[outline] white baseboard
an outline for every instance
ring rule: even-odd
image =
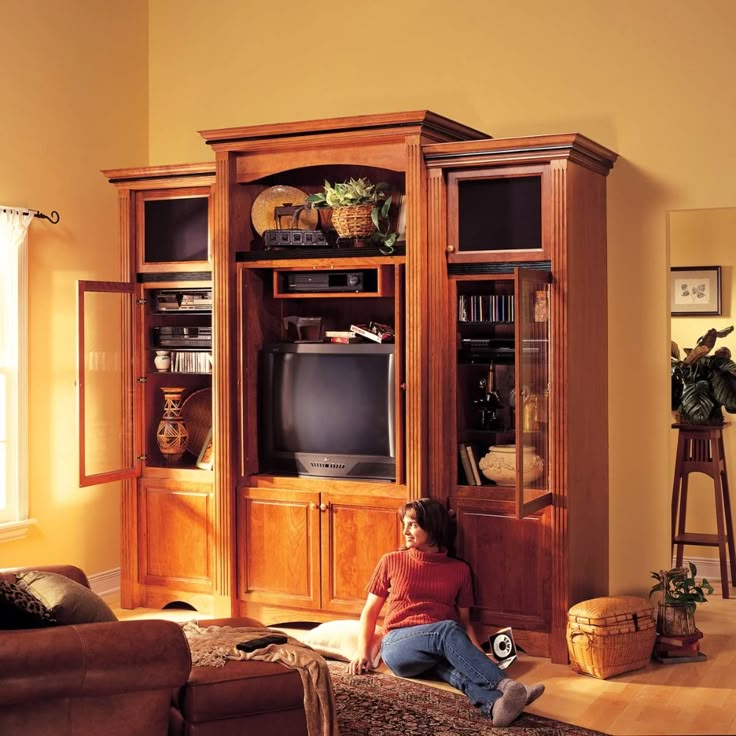
[[[115,568],[110,570],[90,575],[88,577],[91,589],[98,595],[104,595],[118,591],[120,588],[120,568]]]
[[[697,579],[704,577],[712,583],[720,585],[721,580],[720,567],[720,562],[718,558],[709,558],[697,557],[685,555],[683,559],[684,563],[691,562],[697,567]],[[672,563],[672,567],[675,568],[675,558],[673,554]]]

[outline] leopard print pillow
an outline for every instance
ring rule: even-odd
[[[37,628],[51,626],[56,623],[53,615],[42,603],[28,592],[16,584],[0,580],[0,629],[14,629]]]

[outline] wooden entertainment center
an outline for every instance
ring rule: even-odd
[[[474,569],[477,605],[473,612],[481,633],[512,625],[517,644],[529,653],[566,662],[565,624],[567,608],[578,601],[608,593],[608,490],[606,245],[606,177],[617,155],[578,133],[497,139],[426,110],[202,131],[216,162],[104,171],[119,193],[121,242],[129,284],[80,282],[82,436],[82,484],[123,479],[122,606],[189,605],[206,614],[254,616],[268,623],[354,617],[360,612],[366,583],[380,554],[402,545],[397,509],[403,500],[430,495],[446,503],[458,526],[458,552]],[[263,465],[262,356],[265,346],[290,340],[286,318],[321,318],[321,330],[347,330],[351,324],[378,322],[395,329],[391,414],[396,479],[280,474]],[[268,249],[254,215],[264,198],[283,190],[314,194],[328,182],[354,178],[388,183],[394,204],[392,225],[401,228],[397,249],[388,255],[366,242]],[[168,461],[155,440],[164,408],[162,387],[182,387],[190,445],[181,458]],[[121,316],[121,375],[113,383],[128,400],[120,400],[92,369],[108,337],[94,322],[103,304]],[[123,426],[119,453],[91,460],[101,414]],[[213,470],[198,468],[199,454],[211,426]],[[330,288],[330,273],[361,282],[357,291]],[[172,368],[158,371],[155,352],[171,349]],[[112,404],[109,412],[91,410],[97,402]],[[330,229],[321,212],[317,229]],[[308,274],[321,274],[312,289]]]

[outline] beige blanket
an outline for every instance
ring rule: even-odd
[[[304,691],[304,705],[309,736],[339,736],[334,700],[334,695],[328,667],[324,659],[310,648],[290,636],[284,645],[273,644],[251,652],[243,652],[234,648],[237,643],[256,638],[270,632],[259,627],[228,627],[210,626],[202,629],[196,622],[187,622],[181,626],[190,646],[193,666],[224,666],[228,659],[250,659],[281,663],[299,671]]]

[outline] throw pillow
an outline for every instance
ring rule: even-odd
[[[349,661],[354,657],[358,647],[359,621],[355,620],[336,620],[321,624],[313,629],[298,637],[300,641],[309,646],[326,658],[344,661]],[[380,649],[383,633],[381,627],[376,627],[369,654],[369,665],[371,669],[377,669],[381,663]]]
[[[107,604],[96,594],[85,586],[57,573],[42,571],[24,572],[18,576],[18,583],[51,610],[58,624],[64,625],[116,621],[116,616]]]
[[[40,601],[19,585],[1,579],[0,584],[0,629],[15,629],[38,628],[52,626],[55,622],[53,615]]]

